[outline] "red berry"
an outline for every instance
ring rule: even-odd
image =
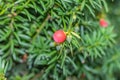
[[[59,30],[57,31],[53,34],[53,38],[55,42],[60,43],[64,42],[66,39],[66,35],[64,31],[63,30]]]
[[[101,18],[99,23],[101,27],[107,27],[108,26],[108,22],[106,20],[102,19]]]

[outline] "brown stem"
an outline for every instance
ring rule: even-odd
[[[36,31],[35,37],[34,35],[33,37],[32,41],[33,40],[40,34],[41,30],[45,27],[45,23],[49,20],[50,16],[49,13],[48,15],[45,19],[41,25]]]

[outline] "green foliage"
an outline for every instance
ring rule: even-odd
[[[111,28],[105,29],[98,28],[98,30],[94,31],[90,34],[88,34],[84,35],[83,40],[83,46],[80,48],[83,48],[84,54],[87,58],[88,54],[91,58],[92,56],[92,60],[95,56],[97,59],[98,55],[100,57],[103,57],[101,56],[107,54],[105,53],[105,49],[109,49],[109,47],[112,47],[114,43],[116,43],[114,39],[114,36],[115,38],[116,34],[112,33],[113,29],[112,26]]]
[[[12,76],[10,80],[30,80],[31,78],[32,76],[33,78],[33,74],[28,74],[30,75],[25,75],[21,77],[22,76],[17,75],[13,77]]]
[[[76,80],[82,79],[83,80],[109,80],[115,79],[114,73],[116,66],[119,70],[120,66],[119,57],[120,56],[118,50],[114,50],[113,47],[115,47],[116,40],[115,39],[116,35],[114,32],[114,28],[110,23],[107,28],[104,28],[99,25],[99,17],[104,13],[109,11],[106,0],[20,0],[14,1],[16,0],[10,0],[6,1],[4,0],[0,0],[0,56],[9,62],[4,68],[6,73],[6,66],[10,71],[5,75],[11,80],[65,80],[69,80],[70,77]],[[53,33],[60,28],[65,31],[67,35],[67,39],[64,43],[60,44],[55,43],[52,38]],[[12,76],[11,72],[14,73]]]
[[[6,80],[5,75],[4,75],[7,71],[8,63],[4,60],[1,59],[1,56],[0,58],[0,80]]]

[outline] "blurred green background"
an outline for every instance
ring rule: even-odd
[[[120,0],[107,0],[109,8],[108,17],[111,22],[115,27],[115,31],[116,31],[118,35],[117,36],[118,44],[120,47],[120,42],[119,44],[120,40]]]

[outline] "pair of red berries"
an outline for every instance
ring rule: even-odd
[[[59,30],[57,31],[53,34],[53,38],[56,43],[61,43],[65,41],[66,39],[66,34],[63,30]],[[108,25],[107,21],[104,19],[100,19],[99,23],[101,27],[107,27]]]

